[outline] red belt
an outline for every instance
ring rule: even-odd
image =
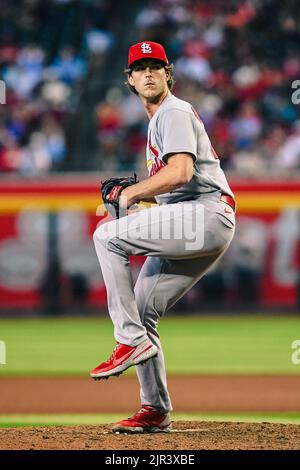
[[[225,194],[221,194],[220,200],[228,204],[233,210],[235,213],[236,207],[236,203],[233,197],[229,195]]]

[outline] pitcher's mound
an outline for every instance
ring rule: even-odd
[[[169,433],[135,435],[113,434],[110,425],[41,427],[0,429],[0,449],[54,449],[58,450],[77,449],[128,450],[180,450],[243,449],[300,449],[300,426],[287,424],[214,422],[178,421],[173,424],[173,431]]]

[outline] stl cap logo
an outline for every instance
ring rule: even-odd
[[[142,51],[144,54],[151,53],[152,53],[151,45],[147,43],[143,42],[145,43],[142,43],[141,47]]]

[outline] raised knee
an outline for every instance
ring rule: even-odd
[[[107,244],[109,240],[115,236],[114,221],[110,221],[103,224],[98,227],[97,228],[94,232],[93,237],[94,243],[103,243]]]
[[[103,224],[94,231],[93,236],[94,243],[101,242],[105,239],[105,233],[104,228],[105,224]]]

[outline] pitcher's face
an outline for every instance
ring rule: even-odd
[[[131,75],[128,76],[128,81],[131,86],[134,86],[139,95],[149,101],[155,102],[157,98],[161,96],[168,88],[167,82],[168,78],[168,73],[165,69],[162,63],[156,60],[152,59],[145,59],[139,61],[133,65]]]

